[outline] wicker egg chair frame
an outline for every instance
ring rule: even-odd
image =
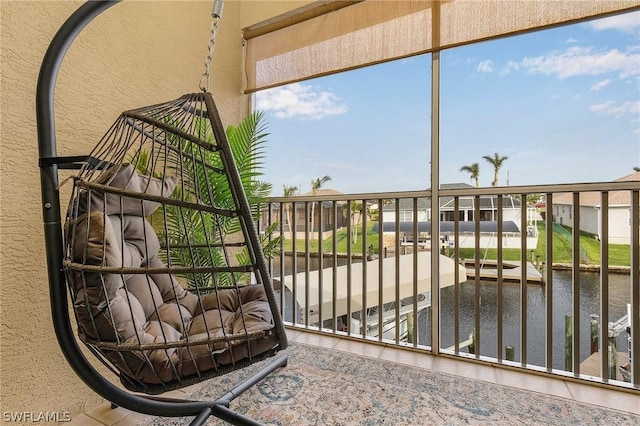
[[[75,303],[77,321],[78,317],[76,291],[87,291],[85,279],[78,281],[85,286],[74,289],[69,276],[93,276],[104,283],[111,274],[120,277],[142,274],[170,274],[176,271],[191,272],[183,266],[172,269],[170,259],[168,267],[145,265],[142,271],[131,268],[103,268],[75,263],[69,254],[75,249],[69,247],[69,223],[80,220],[81,216],[67,216],[64,232],[62,223],[58,172],[62,169],[80,169],[79,188],[75,190],[69,210],[78,211],[83,204],[89,216],[91,191],[97,191],[106,206],[109,195],[128,199],[143,207],[138,219],[146,224],[145,203],[191,208],[194,201],[171,199],[152,194],[130,192],[127,185],[121,188],[110,188],[101,180],[91,182],[90,175],[115,167],[114,163],[97,155],[67,157],[57,156],[53,105],[55,84],[60,65],[70,45],[82,29],[102,12],[121,0],[89,1],[78,8],[61,27],[52,40],[43,60],[37,85],[36,106],[42,203],[52,319],[59,344],[68,362],[78,376],[94,391],[115,405],[147,415],[170,417],[194,417],[192,424],[201,425],[212,415],[233,424],[261,424],[230,409],[230,402],[273,372],[287,363],[287,355],[277,356],[251,377],[214,401],[197,401],[158,397],[153,395],[243,367],[287,347],[286,334],[252,212],[228,142],[212,97],[208,92],[184,96],[175,102],[190,113],[206,115],[210,122],[218,153],[224,166],[218,171],[227,178],[234,204],[230,210],[222,211],[223,215],[238,216],[241,222],[245,248],[251,261],[248,267],[236,266],[197,268],[197,272],[215,273],[219,269],[228,275],[238,271],[251,273],[264,290],[264,305],[271,310],[273,327],[266,332],[275,344],[261,356],[251,356],[253,337],[262,333],[250,333],[244,328],[248,357],[236,363],[232,352],[230,364],[219,366],[212,355],[210,371],[201,373],[195,365],[196,373],[184,379],[164,381],[148,385],[127,375],[118,367],[121,381],[129,391],[123,389],[101,375],[85,356],[79,344],[80,339],[109,368],[109,360],[104,354],[116,354],[116,364],[127,357],[131,344],[104,342],[92,334],[91,326],[79,324],[79,338],[75,336],[70,319],[69,293]],[[157,106],[124,112],[121,118],[154,144],[160,132],[168,130],[166,124],[145,116],[146,112],[156,113]],[[167,342],[164,328],[160,339],[136,348],[140,357],[145,358],[156,349],[167,354],[182,344],[186,358],[201,341]],[[205,348],[210,347],[212,352],[223,352],[243,339],[235,335],[212,338],[205,329]],[[178,304],[178,295],[174,299],[179,318],[183,321],[187,311]],[[203,296],[192,302],[201,315],[204,310]],[[214,207],[196,205],[199,213],[204,207],[212,214],[222,212]],[[203,142],[185,133],[179,135],[198,144]],[[149,244],[144,240],[141,250],[144,256]],[[103,206],[102,221],[106,223],[107,208]],[[150,133],[144,126],[151,120],[153,129]],[[124,281],[124,290],[126,298],[130,294]],[[234,281],[231,288],[243,289]],[[220,300],[217,287],[213,293]],[[166,164],[170,160],[163,158],[160,163]],[[121,330],[113,326],[114,335]],[[194,111],[193,101],[200,105]],[[125,373],[129,364],[123,361]],[[174,373],[177,364],[170,364]],[[172,276],[170,283],[177,283]],[[214,150],[205,143],[205,148]],[[143,395],[131,391],[148,393]]]

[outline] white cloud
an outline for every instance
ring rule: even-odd
[[[294,83],[286,86],[270,89],[260,92],[256,96],[256,109],[266,111],[273,111],[277,118],[291,118],[297,116],[310,119],[319,119],[329,115],[335,115],[345,113],[347,109],[346,105],[342,104],[339,97],[333,93],[326,91],[319,91],[311,85],[306,85],[299,83]]]
[[[629,115],[633,116],[637,116],[640,112],[640,101],[628,101],[618,104],[612,101],[608,101],[601,104],[592,105],[589,109],[593,112],[600,113],[613,116],[617,118],[623,117]]]
[[[611,84],[613,80],[609,79],[605,79],[594,84],[590,87],[590,90],[594,91],[598,91],[603,88]]]
[[[520,68],[520,64],[514,61],[509,60],[506,65],[500,70],[499,75],[502,76],[509,74],[513,71],[518,71]]]
[[[620,105],[612,108],[608,111],[608,114],[618,117],[627,116],[627,115],[636,116],[640,113],[640,101],[626,101]]]
[[[570,77],[585,75],[597,75],[614,72],[619,73],[620,79],[640,74],[640,53],[627,53],[614,49],[604,52],[593,52],[591,48],[571,47],[564,51],[531,58],[522,59],[521,66],[533,74],[554,75],[562,79]]]
[[[640,27],[640,12],[635,12],[633,13],[628,13],[592,21],[587,24],[588,26],[597,31],[609,30],[611,29],[631,33]]]
[[[478,72],[490,73],[493,72],[493,62],[490,60],[483,60],[478,64],[477,69]]]
[[[612,105],[613,105],[613,101],[608,101],[601,104],[597,104],[589,106],[590,111],[594,112],[598,112],[605,111]]]

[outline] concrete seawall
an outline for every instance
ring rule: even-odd
[[[610,273],[623,274],[630,275],[631,268],[627,266],[609,266],[608,271]],[[601,266],[599,265],[583,264],[579,264],[579,271],[592,272],[600,272]],[[573,266],[569,263],[553,263],[551,267],[555,270],[571,270]]]

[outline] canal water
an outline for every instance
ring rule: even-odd
[[[546,284],[527,284],[527,363],[540,366],[545,365],[545,348]],[[565,316],[572,313],[572,294],[571,271],[558,270],[553,272],[553,368],[565,369]],[[481,355],[496,358],[498,353],[497,342],[497,311],[498,287],[496,281],[480,281],[480,321],[479,346]],[[598,315],[600,303],[600,279],[598,273],[580,272],[580,359],[584,360],[589,356],[591,347],[590,324],[592,314]],[[521,349],[520,345],[521,325],[520,320],[521,300],[520,282],[503,282],[503,344],[514,347],[516,361],[521,361]],[[609,321],[614,322],[626,314],[626,306],[630,299],[630,275],[610,273],[609,277]],[[475,314],[474,306],[476,286],[474,280],[461,283],[459,290],[460,328],[459,334],[461,342],[468,339],[474,328]],[[441,289],[441,347],[446,348],[454,345],[455,292],[453,287]],[[423,310],[417,321],[419,345],[431,346],[430,310]],[[618,352],[627,352],[627,334],[623,331],[616,340]],[[318,258],[311,257],[308,261],[309,271],[317,270],[319,265]],[[297,272],[304,271],[307,265],[305,257],[298,257]],[[276,258],[273,268],[275,278],[279,275],[279,263]],[[285,264],[286,274],[291,274],[291,262],[289,258]],[[285,320],[292,321],[290,306],[285,311]],[[346,264],[347,260],[338,258],[338,266]],[[323,266],[328,268],[332,259],[326,259]],[[289,292],[286,304],[291,305],[291,296]]]
[[[527,363],[541,366],[545,365],[545,346],[546,286],[539,284],[527,284]],[[571,271],[553,271],[553,326],[553,368],[565,369],[565,316],[573,313]],[[591,341],[590,330],[591,314],[599,315],[600,298],[599,294],[600,286],[599,274],[591,272],[582,272],[580,276],[580,359],[584,361],[590,354]],[[497,345],[497,282],[480,281],[480,354],[491,357],[497,357],[498,350]],[[521,333],[521,292],[519,283],[503,283],[503,344],[513,346],[515,350],[515,360],[519,361],[521,357],[520,337]],[[609,321],[614,322],[626,314],[626,306],[630,299],[630,275],[609,274]],[[469,281],[462,284],[460,288],[460,340],[466,340],[474,327],[475,282]],[[441,290],[441,347],[449,347],[454,345],[454,319],[455,299],[453,286]],[[420,333],[420,339],[430,343],[430,320],[428,312],[424,312],[420,321],[426,327]],[[617,337],[617,347],[619,352],[625,352],[627,347],[625,332]]]

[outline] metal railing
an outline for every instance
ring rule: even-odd
[[[631,389],[640,389],[640,360],[640,331],[640,220],[640,182],[597,183],[487,188],[440,189],[438,204],[431,203],[431,191],[283,197],[272,198],[263,214],[261,227],[278,221],[280,234],[286,238],[279,257],[269,260],[283,316],[287,326],[376,343],[481,361]],[[527,207],[526,199],[535,194],[545,200],[544,206]],[[431,294],[438,293],[437,315],[431,315]],[[438,229],[430,229],[435,217]]]

